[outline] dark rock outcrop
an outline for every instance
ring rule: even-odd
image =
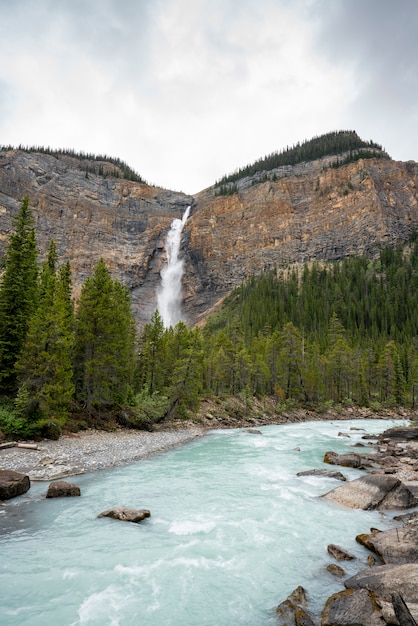
[[[29,476],[12,470],[0,470],[0,500],[6,500],[26,493],[30,488],[30,481]]]
[[[334,544],[330,544],[327,546],[327,550],[330,555],[338,561],[348,560],[352,560],[356,558],[356,557],[341,547]]]
[[[308,601],[305,589],[303,587],[299,586],[291,593],[285,601],[278,605],[276,612],[278,619],[278,623],[283,625],[294,624],[297,626],[315,626],[311,616],[307,610],[307,605]]]
[[[151,515],[150,511],[143,509],[137,510],[124,507],[113,507],[115,508],[108,509],[101,513],[97,516],[98,518],[107,517],[123,521],[138,523]]]
[[[400,594],[396,592],[391,594],[395,615],[398,621],[401,626],[417,626],[417,624],[405,602]]]
[[[324,498],[347,507],[356,509],[373,510],[379,510],[386,509],[391,510],[411,508],[416,505],[416,500],[412,494],[399,479],[390,475],[371,474],[346,483],[338,487],[323,495]]]
[[[384,440],[388,439],[392,440],[411,441],[418,441],[418,426],[403,426],[401,427],[394,427],[386,430],[379,436],[379,440]]]
[[[48,488],[46,496],[47,498],[64,497],[81,496],[80,488],[76,485],[73,484],[66,481],[57,481],[50,484]]]

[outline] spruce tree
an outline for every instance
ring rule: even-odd
[[[71,271],[68,263],[61,267],[57,275],[56,268],[57,256],[55,244],[52,240],[49,248],[48,257],[43,265],[40,280],[40,290],[38,306],[30,321],[24,348],[16,365],[16,369],[19,375],[20,389],[25,388],[29,402],[27,409],[28,418],[36,419],[41,415],[48,419],[63,423],[68,415],[74,392],[72,361],[74,336],[74,321],[73,304],[71,298]]]
[[[36,242],[33,217],[29,205],[29,200],[25,196],[14,222],[14,231],[10,237],[6,255],[6,265],[0,288],[0,392],[7,394],[12,394],[16,391],[17,383],[17,375],[15,369],[15,364],[21,352],[27,333],[29,320],[36,306],[37,294],[37,279],[38,275]]]
[[[135,331],[128,290],[117,281],[112,279],[103,259],[100,259],[91,277],[87,279],[82,289],[76,316],[75,359],[76,398],[83,403],[89,413],[125,402],[129,391],[133,373]]]

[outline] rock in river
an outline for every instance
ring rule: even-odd
[[[346,483],[321,496],[327,499],[350,508],[368,510],[381,510],[385,509],[389,510],[404,509],[412,507],[416,505],[416,500],[414,496],[400,480],[393,476],[389,475],[385,475],[371,474]]]
[[[30,480],[27,475],[11,470],[0,470],[0,500],[6,500],[26,493],[30,487]]]
[[[124,507],[115,507],[105,511],[101,513],[97,516],[99,518],[104,517],[108,517],[119,520],[137,523],[148,517],[151,515],[149,510],[139,509],[141,510],[132,509]]]
[[[55,481],[50,484],[46,496],[47,498],[62,497],[80,496],[80,488],[73,484],[66,481]]]

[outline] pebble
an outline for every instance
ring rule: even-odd
[[[133,430],[123,430],[112,432],[89,430],[70,436],[63,436],[58,441],[44,440],[38,443],[39,450],[31,450],[14,447],[0,450],[0,469],[9,469],[28,474],[31,480],[50,480],[137,461],[151,455],[185,443],[202,435],[204,431],[198,428],[179,429],[150,432]]]

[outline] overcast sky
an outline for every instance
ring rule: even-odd
[[[0,0],[0,144],[49,146],[118,157],[125,161],[150,183],[188,193],[196,193],[232,171],[270,153],[331,130],[354,129],[363,138],[380,142],[395,160],[418,160],[418,0]]]

